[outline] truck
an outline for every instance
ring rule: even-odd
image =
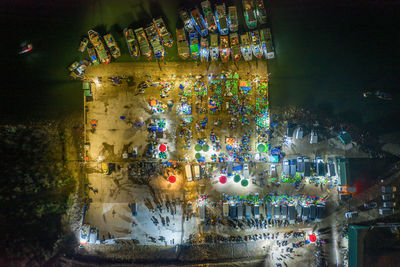
[[[205,205],[200,205],[199,208],[199,213],[200,221],[203,222],[205,221],[205,217],[206,213]]]
[[[191,182],[189,181],[193,181],[191,166],[192,165],[187,164],[186,166],[185,164],[185,173],[187,180],[187,181]]]
[[[394,210],[391,208],[380,208],[379,210],[379,214],[382,215],[390,215],[394,213]]]
[[[130,203],[129,205],[130,211],[131,209],[132,216],[136,216],[137,214],[137,204],[135,201],[134,203]]]
[[[230,203],[226,202],[224,203],[223,204],[223,216],[226,217],[229,215],[229,204]]]
[[[200,170],[200,169],[199,165],[194,165],[194,179],[199,180],[201,179]]]
[[[397,191],[397,188],[394,186],[382,186],[382,192],[385,193],[393,193]]]
[[[237,209],[237,217],[239,220],[243,219],[243,208],[242,204],[238,204]]]
[[[245,207],[245,217],[246,219],[250,219],[251,217],[251,206],[250,206],[246,204]]]
[[[295,223],[296,215],[296,211],[295,206],[291,205],[289,206],[288,207],[288,220],[290,224],[294,224]]]
[[[259,219],[260,217],[260,209],[258,204],[254,205],[254,217],[255,219]]]

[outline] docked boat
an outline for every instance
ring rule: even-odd
[[[195,59],[199,58],[199,42],[197,33],[194,31],[190,33],[189,34],[190,48],[190,52],[193,59]]]
[[[250,29],[254,29],[257,27],[257,23],[256,14],[255,8],[253,0],[242,0],[243,8],[244,12],[244,16],[246,23],[247,27]]]
[[[118,46],[114,38],[111,33],[107,33],[109,34],[104,35],[104,37],[103,37],[106,42],[107,45],[110,51],[112,56],[115,58],[117,58],[121,56],[120,48]]]
[[[147,39],[146,35],[143,29],[144,28],[139,28],[134,31],[136,35],[139,45],[141,53],[147,60],[150,60],[152,58],[152,54],[149,43]]]
[[[260,35],[262,46],[264,51],[264,55],[266,59],[270,59],[275,58],[275,50],[273,44],[272,37],[271,33],[270,28],[265,28],[260,30]],[[264,45],[265,42],[265,47]]]
[[[212,61],[214,61],[218,60],[219,54],[219,49],[218,34],[214,33],[210,34],[210,56]]]
[[[230,40],[231,54],[232,60],[239,61],[241,57],[241,52],[240,47],[238,34],[236,33],[230,33],[229,38],[230,36]]]
[[[204,16],[205,21],[209,32],[212,33],[216,32],[217,28],[217,26],[215,18],[213,13],[212,10],[210,2],[208,0],[206,1],[201,2],[201,4]]]
[[[207,36],[208,32],[206,24],[203,17],[202,16],[197,8],[196,8],[192,10],[191,13],[192,20],[196,29],[202,37],[203,37]]]
[[[165,50],[162,44],[161,40],[158,35],[157,31],[154,25],[155,24],[150,24],[146,29],[145,27],[145,31],[148,38],[153,51],[153,53],[157,59],[163,59],[165,55]]]
[[[169,31],[168,31],[162,18],[160,16],[160,18],[153,20],[153,22],[156,28],[158,34],[164,45],[168,47],[172,47],[173,45],[173,39]]]
[[[128,48],[128,50],[131,56],[133,57],[137,57],[140,55],[139,46],[134,33],[132,29],[130,28],[125,28],[123,31],[124,35]]]
[[[92,30],[89,30],[88,33],[89,39],[93,45],[97,53],[99,59],[101,63],[107,64],[111,62],[111,57],[107,50],[106,49],[101,39],[100,35],[96,32]]]
[[[209,42],[207,37],[201,37],[200,50],[200,58],[201,62],[207,62],[209,57],[210,52],[209,51]]]
[[[96,51],[93,46],[89,45],[88,47],[87,45],[87,51],[90,59],[93,65],[97,65],[100,64],[97,56]]]
[[[221,35],[228,35],[229,31],[228,25],[228,21],[226,13],[226,8],[224,3],[220,5],[218,5],[216,6],[215,15],[218,28]]]
[[[185,28],[180,28],[182,29],[176,29],[176,33],[177,43],[178,54],[182,59],[186,59],[188,58],[190,53],[189,48],[189,46],[184,29]]]
[[[187,31],[189,33],[195,30],[193,22],[189,14],[186,10],[187,9],[180,9],[179,11],[179,15],[181,19],[183,22],[185,31]]]
[[[261,59],[261,58],[263,54],[262,46],[261,46],[259,34],[258,30],[256,30],[251,32],[250,32],[252,44],[252,49],[253,53],[256,58]]]
[[[228,18],[229,30],[232,32],[237,32],[238,28],[238,22],[237,11],[236,6],[229,6],[228,9]]]
[[[252,60],[252,46],[251,41],[248,33],[247,32],[240,35],[241,43],[241,49],[242,55],[245,61],[249,61]]]
[[[263,24],[267,23],[267,15],[263,0],[255,0],[256,4],[256,16],[259,23],[259,24]]]
[[[220,36],[220,55],[222,62],[227,62],[229,60],[230,54],[229,40],[228,36]]]

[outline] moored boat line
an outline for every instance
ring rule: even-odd
[[[164,45],[168,47],[172,47],[173,45],[173,39],[169,31],[168,31],[162,18],[161,17],[154,20],[153,18],[153,22],[156,28],[158,34]]]
[[[134,30],[135,33],[139,43],[140,50],[143,56],[148,60],[149,60],[152,58],[152,54],[149,43],[147,39],[146,35],[143,29],[144,28],[139,28]]]
[[[106,64],[110,63],[111,59],[111,57],[108,51],[107,51],[99,34],[93,30],[89,30],[88,33],[89,39],[93,45],[96,51],[99,58],[100,62]]]
[[[220,39],[220,53],[221,61],[223,62],[227,62],[229,60],[230,54],[229,40],[228,36],[222,36],[221,34]]]
[[[209,42],[207,37],[201,37],[200,55],[200,58],[201,62],[207,62],[209,57],[210,52],[209,51]]]
[[[140,55],[139,46],[134,33],[132,29],[130,28],[125,28],[123,31],[124,35],[128,48],[128,50],[131,56],[133,57],[137,57]]]
[[[111,55],[115,58],[119,58],[117,57],[121,56],[120,50],[114,38],[111,33],[107,33],[109,34],[104,35],[104,40],[105,40],[108,47],[111,53]]]
[[[192,58],[195,59],[199,58],[199,42],[197,33],[194,31],[189,33],[190,51]]]
[[[154,54],[156,58],[161,59],[163,59],[165,55],[165,50],[162,44],[161,40],[158,35],[157,31],[154,25],[155,24],[150,24],[149,26],[145,28],[145,31],[148,38]]]
[[[260,41],[260,39],[258,30],[255,30],[251,32],[250,31],[252,43],[252,47],[253,53],[256,58],[261,59],[261,58],[263,54],[262,47]]]
[[[218,5],[216,6],[215,13],[218,29],[221,35],[227,35],[229,32],[228,24],[228,20],[226,14],[226,8],[224,3],[220,5]]]
[[[250,29],[255,29],[257,26],[256,12],[253,0],[243,0],[242,3],[243,5],[244,15],[247,27]]]
[[[176,29],[177,43],[178,54],[182,59],[186,59],[188,58],[190,53],[189,49],[189,45],[187,39],[186,40],[186,35],[183,28],[180,29]]]
[[[199,34],[203,37],[207,36],[208,32],[206,24],[203,17],[197,8],[196,8],[191,11],[192,22],[193,21],[195,27]]]
[[[248,32],[246,32],[240,35],[241,43],[241,49],[242,55],[245,61],[249,61],[252,60],[252,46]]]
[[[218,60],[219,54],[219,49],[218,34],[214,33],[210,34],[210,52],[211,60],[214,61]]]
[[[208,0],[206,1],[201,2],[201,4],[204,16],[205,21],[209,32],[211,33],[215,33],[217,29],[217,26],[215,18],[213,13],[212,10],[210,2]]]
[[[232,32],[237,32],[238,28],[238,22],[237,11],[236,6],[229,6],[228,9],[228,18],[229,30]]]
[[[237,33],[230,33],[229,37],[230,37],[231,56],[234,61],[236,61],[240,60],[241,56],[241,52],[239,42],[239,38]]]
[[[263,24],[267,23],[267,15],[263,0],[255,0],[256,4],[256,16],[259,23],[259,24]]]

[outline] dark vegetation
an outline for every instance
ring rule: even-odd
[[[70,204],[69,196],[74,188],[74,179],[67,169],[64,158],[64,135],[54,123],[45,125],[25,126],[0,126],[0,260],[0,265],[16,261],[30,266],[39,264],[53,255],[55,241],[61,238],[61,218]]]

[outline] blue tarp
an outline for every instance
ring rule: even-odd
[[[275,155],[271,155],[273,156],[269,156],[269,162],[272,163],[278,163],[279,161],[279,156]]]
[[[241,165],[237,165],[239,166],[234,166],[232,169],[232,171],[239,171],[243,169],[243,166]]]

